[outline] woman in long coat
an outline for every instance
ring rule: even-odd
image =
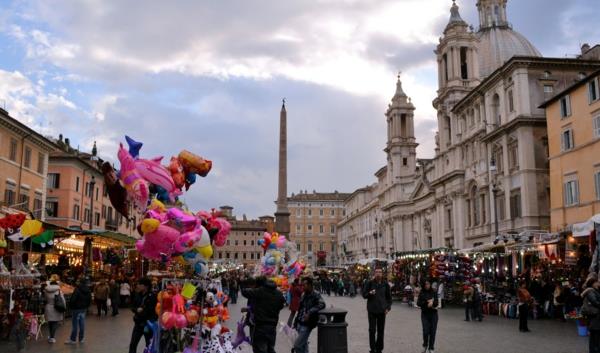
[[[53,274],[47,284],[44,290],[45,294],[45,318],[48,323],[49,331],[48,343],[55,343],[56,341],[55,337],[56,331],[60,322],[64,319],[63,313],[56,310],[54,306],[55,302],[55,296],[60,295],[63,299],[64,303],[64,296],[60,289],[59,278],[58,274]]]

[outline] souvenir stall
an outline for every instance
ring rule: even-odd
[[[456,294],[463,282],[471,280],[472,276],[471,260],[467,257],[461,255],[455,250],[447,248],[439,248],[437,249],[431,249],[397,253],[395,262],[391,265],[392,273],[392,277],[396,287],[403,288],[396,291],[396,296],[409,303],[413,301],[413,291],[415,286],[420,284],[425,279],[429,279],[440,284],[444,284],[444,298],[446,302],[454,302],[458,299]]]

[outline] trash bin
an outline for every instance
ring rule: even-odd
[[[319,312],[320,320],[318,327],[318,353],[348,353],[347,336],[347,327],[348,325],[345,320],[347,312],[346,310],[331,307],[324,309]]]

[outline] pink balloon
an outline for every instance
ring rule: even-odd
[[[145,234],[142,240],[136,241],[136,247],[142,256],[155,260],[162,260],[163,255],[170,257],[173,253],[173,246],[179,237],[180,233],[177,229],[161,224],[154,232]]]
[[[171,176],[171,173],[159,163],[162,158],[156,158],[152,160],[139,159],[135,160],[135,167],[143,178],[150,183],[156,185],[160,186],[168,192],[171,202],[175,202],[175,197],[182,194],[181,190],[177,188]]]
[[[134,201],[134,204],[139,211],[142,212],[146,210],[149,197],[149,191],[147,182],[136,169],[135,161],[126,149],[125,149],[121,143],[118,153],[118,157],[121,165],[120,172],[120,179],[123,183],[128,193],[128,197]]]
[[[179,328],[180,329],[187,327],[187,320],[184,314],[175,314],[175,327]]]
[[[167,219],[169,220],[173,227],[180,229],[182,231],[190,231],[194,229],[198,223],[198,219],[193,215],[188,214],[177,208],[173,207],[168,210],[167,215]]]

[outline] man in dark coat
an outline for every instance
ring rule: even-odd
[[[370,353],[382,353],[384,346],[384,339],[385,319],[391,308],[392,302],[391,289],[388,283],[383,277],[383,272],[381,268],[377,268],[375,271],[374,279],[370,281],[366,281],[362,291],[362,295],[367,301],[367,305],[369,329],[369,333]]]
[[[311,332],[318,324],[319,311],[325,308],[325,304],[320,294],[313,289],[313,278],[306,277],[302,280],[303,290],[304,292],[301,298],[297,316],[295,320],[294,325],[298,332],[298,336],[294,344],[293,353],[308,353],[308,341]]]
[[[72,320],[72,329],[70,339],[65,342],[67,344],[75,344],[78,337],[80,343],[84,343],[85,318],[87,310],[91,303],[91,291],[89,287],[87,279],[81,278],[78,282],[77,286],[72,295],[69,302],[69,306],[71,310]]]
[[[276,340],[276,330],[279,319],[279,314],[285,305],[285,299],[282,294],[277,288],[276,284],[272,281],[262,278],[257,280],[258,288],[243,288],[241,292],[244,297],[247,298],[252,305],[255,326],[253,331],[252,344],[254,353],[275,353],[274,347]]]
[[[145,340],[146,347],[149,346],[152,334],[149,330],[145,330],[146,324],[149,321],[156,321],[158,317],[155,311],[157,300],[156,294],[152,290],[152,283],[149,278],[141,278],[138,283],[132,305],[134,325],[129,348],[129,353],[136,353],[139,342],[143,336]]]

